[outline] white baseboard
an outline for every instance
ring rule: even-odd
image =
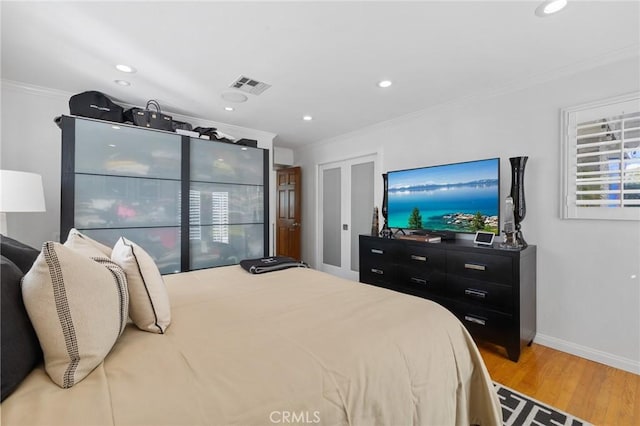
[[[640,375],[640,362],[608,353],[584,346],[562,340],[554,337],[544,335],[538,333],[535,337],[534,342],[538,344],[565,352],[593,361],[598,362],[616,368]]]

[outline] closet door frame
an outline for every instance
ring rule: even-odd
[[[351,185],[351,167],[360,164],[373,163],[374,179],[372,183],[374,206],[380,206],[380,200],[377,189],[381,187],[381,176],[380,171],[381,153],[375,152],[319,164],[317,165],[316,196],[317,215],[316,224],[316,262],[317,268],[334,275],[357,281],[359,277],[359,272],[353,268],[351,253],[353,251],[351,237],[353,225],[351,221]],[[340,169],[341,177],[340,212],[341,226],[347,225],[348,229],[341,229],[340,234],[341,258],[341,267],[323,263],[324,240],[323,225],[324,216],[323,211],[323,171],[335,168]],[[367,223],[367,230],[371,229],[370,218]],[[373,217],[370,213],[369,218]]]

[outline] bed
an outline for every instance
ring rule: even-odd
[[[498,398],[476,346],[461,323],[445,309],[430,301],[331,276],[311,269],[295,268],[253,276],[237,265],[164,276],[171,307],[171,324],[163,334],[146,333],[129,323],[105,359],[88,377],[66,390],[55,385],[39,364],[1,405],[2,425],[257,425],[288,424],[367,425],[499,425],[502,420]]]

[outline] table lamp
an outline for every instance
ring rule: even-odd
[[[0,233],[7,235],[6,213],[15,212],[45,212],[45,206],[44,193],[41,176],[35,173],[7,170],[0,170]]]

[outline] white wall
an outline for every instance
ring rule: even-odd
[[[384,171],[495,157],[501,157],[501,196],[505,198],[511,185],[509,157],[525,155],[530,157],[525,172],[527,215],[522,225],[525,238],[531,244],[537,245],[537,342],[640,374],[640,223],[627,221],[579,220],[561,220],[559,216],[560,170],[560,108],[640,90],[640,61],[635,58],[567,75],[488,97],[458,102],[373,126],[366,129],[296,150],[296,163],[303,167],[304,178],[303,217],[303,259],[313,262],[316,257],[316,168],[318,164],[371,152],[380,152]],[[380,205],[383,187],[378,183],[376,205]]]
[[[72,94],[51,89],[30,86],[2,79],[1,92],[1,123],[0,168],[38,173],[42,175],[45,193],[46,213],[7,213],[7,235],[39,248],[45,240],[59,240],[60,218],[61,148],[61,131],[53,121],[54,117],[65,114],[69,115],[68,100]],[[173,114],[176,119],[188,122],[195,126],[214,127],[225,133],[240,138],[256,139],[260,148],[269,149],[269,164],[273,164],[273,139],[276,134],[231,125]],[[273,233],[275,216],[275,172],[270,172],[270,217],[269,230]]]

